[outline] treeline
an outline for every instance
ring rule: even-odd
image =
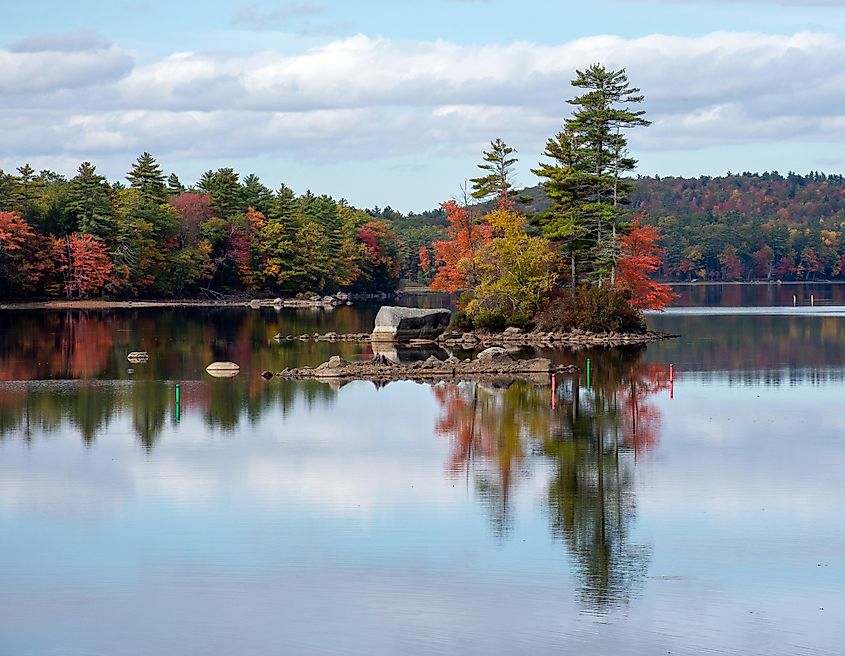
[[[644,213],[648,221],[660,227],[665,251],[662,275],[677,280],[746,280],[755,279],[808,280],[845,278],[845,181],[841,175],[826,175],[816,172],[804,176],[791,173],[785,176],[774,172],[759,174],[745,173],[712,178],[642,178],[631,197],[633,209]]]
[[[645,223],[660,227],[661,245],[665,250],[659,275],[666,280],[688,281],[696,279],[717,281],[845,279],[845,176],[811,172],[803,176],[790,171],[786,176],[774,171],[761,173],[746,172],[715,177],[640,177],[634,180],[628,207],[631,215],[641,214]],[[541,185],[520,191],[516,199],[517,207],[528,216],[541,216],[552,204]]]
[[[48,170],[37,173],[27,164],[18,168],[15,175],[0,171],[0,295],[4,297],[37,296],[87,297],[104,294],[123,297],[169,297],[239,292],[293,293],[303,291],[323,292],[339,289],[357,291],[394,289],[399,282],[403,247],[389,221],[325,195],[317,196],[309,191],[299,197],[285,184],[273,191],[252,174],[242,178],[231,167],[206,172],[196,184],[187,188],[174,173],[167,177],[151,154],[143,153],[126,176],[128,184],[107,181],[90,162],[83,162],[71,180]]]

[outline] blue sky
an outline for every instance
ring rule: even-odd
[[[11,170],[25,162],[71,175],[81,160],[91,160],[112,179],[122,176],[139,152],[150,149],[164,166],[190,184],[206,169],[232,164],[244,174],[256,171],[269,186],[286,185],[344,197],[359,206],[388,205],[404,210],[428,208],[456,194],[462,181],[473,175],[483,147],[499,136],[519,150],[518,184],[529,185],[544,142],[561,124],[575,69],[596,61],[627,69],[632,83],[642,88],[653,127],[631,135],[631,148],[643,174],[690,175],[766,169],[842,171],[845,167],[845,66],[845,2],[716,2],[600,0],[587,3],[487,0],[432,0],[426,3],[367,1],[228,2],[91,1],[29,2],[5,7],[0,33],[0,168]]]

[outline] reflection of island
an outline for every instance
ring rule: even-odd
[[[641,363],[639,350],[591,351],[594,377],[590,391],[585,388],[585,380],[574,377],[561,381],[555,410],[551,408],[550,387],[517,382],[503,390],[478,384],[440,385],[433,389],[442,411],[436,430],[450,439],[452,448],[448,469],[452,475],[470,478],[491,515],[491,522],[497,534],[504,535],[511,525],[511,490],[521,477],[529,476],[535,465],[552,464],[547,500],[552,533],[565,544],[578,569],[584,601],[598,608],[626,600],[645,575],[649,554],[648,548],[630,542],[629,529],[635,513],[633,478],[635,458],[657,444],[660,418],[649,397],[669,386],[665,371]]]

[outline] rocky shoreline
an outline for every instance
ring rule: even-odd
[[[641,333],[619,333],[615,332],[595,333],[578,329],[551,332],[527,331],[511,327],[500,333],[485,331],[460,332],[446,331],[434,341],[440,346],[450,348],[462,348],[466,350],[496,346],[512,347],[517,346],[526,346],[550,348],[563,347],[615,347],[641,345],[677,337],[676,335],[649,330]]]
[[[505,349],[494,347],[481,352],[476,359],[460,359],[453,356],[442,361],[433,355],[424,361],[419,361],[409,365],[398,364],[381,355],[376,355],[372,360],[360,362],[350,362],[339,356],[334,356],[317,367],[288,368],[274,375],[286,379],[313,379],[331,382],[358,380],[377,382],[387,382],[403,380],[413,380],[426,382],[503,379],[513,380],[518,379],[531,380],[547,384],[551,373],[571,373],[577,371],[578,367],[553,365],[548,358],[513,359]],[[275,377],[271,372],[266,372],[262,375],[268,379]]]
[[[455,332],[450,330],[433,340],[419,339],[412,339],[402,345],[418,346],[432,344],[447,348],[455,348],[467,351],[494,346],[513,347],[525,346],[549,348],[619,347],[623,346],[640,345],[677,337],[677,335],[653,331],[648,331],[641,333],[593,333],[576,329],[570,331],[546,332],[531,332],[513,328],[509,328],[499,334],[486,331]],[[275,339],[280,342],[286,341],[371,342],[370,333],[343,333],[329,332],[324,334],[276,335]]]

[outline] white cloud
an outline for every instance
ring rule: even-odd
[[[574,95],[569,83],[576,70],[598,60],[612,68],[626,67],[632,83],[642,88],[653,127],[631,136],[635,151],[707,148],[722,144],[772,143],[786,140],[828,142],[845,137],[845,73],[838,64],[845,55],[845,41],[833,35],[802,32],[790,36],[721,32],[693,38],[661,35],[632,39],[603,35],[543,46],[523,42],[467,46],[442,41],[404,42],[358,35],[288,56],[271,50],[251,53],[177,53],[134,67],[130,54],[89,34],[92,51],[80,34],[29,39],[0,52],[0,88],[6,95],[0,126],[7,137],[0,146],[0,167],[22,162],[37,154],[93,159],[102,154],[121,156],[128,163],[140,150],[151,150],[177,168],[180,158],[284,157],[299,161],[332,162],[416,155],[423,161],[476,154],[490,139],[501,135],[519,149],[525,159],[534,159],[569,109],[565,99]],[[305,5],[284,5],[291,16],[305,14]]]
[[[132,69],[133,59],[124,51],[114,45],[95,50],[76,50],[44,49],[28,51],[24,50],[0,50],[0,91],[5,97],[23,94],[40,94],[27,104],[31,107],[41,109],[45,107],[41,94],[48,94],[67,89],[79,89],[96,85],[110,84],[123,77]]]

